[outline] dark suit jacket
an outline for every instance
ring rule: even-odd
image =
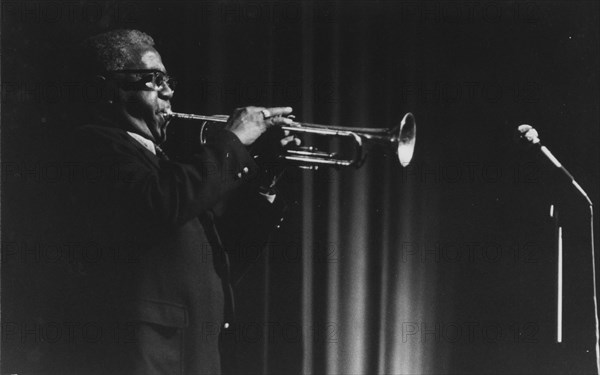
[[[87,251],[78,258],[79,264],[68,297],[66,316],[81,327],[80,337],[75,337],[75,345],[66,349],[66,358],[74,372],[108,374],[221,374],[219,338],[225,325],[232,327],[235,320],[234,302],[230,286],[238,276],[232,273],[227,253],[223,252],[222,243],[264,245],[268,234],[280,220],[283,211],[278,199],[272,204],[258,194],[254,183],[258,168],[251,156],[233,133],[224,130],[219,132],[189,160],[184,163],[159,159],[124,131],[115,127],[86,125],[76,131],[72,162],[77,164],[78,175],[71,201],[77,219],[74,226]],[[228,344],[221,342],[221,354],[230,352]],[[226,369],[231,359],[225,355],[222,362]],[[248,260],[244,254],[233,254],[241,261]],[[243,267],[235,267],[240,275]]]

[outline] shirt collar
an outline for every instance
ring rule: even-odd
[[[155,144],[151,141],[136,133],[131,132],[127,131],[128,134],[145,148],[149,151],[155,155],[156,155],[156,153]]]

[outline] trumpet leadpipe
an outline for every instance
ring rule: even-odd
[[[220,122],[224,123],[228,121],[229,116],[225,115],[202,115],[185,113],[173,112],[169,111],[167,115],[170,119],[175,118],[191,120],[205,121],[214,122]]]

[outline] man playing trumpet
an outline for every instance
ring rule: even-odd
[[[235,329],[235,308],[233,290],[238,274],[232,270],[227,249],[229,244],[264,245],[268,234],[282,219],[283,205],[272,189],[273,176],[264,176],[246,147],[254,143],[269,127],[291,124],[289,107],[249,107],[236,109],[224,129],[217,132],[186,162],[169,160],[159,146],[165,141],[174,87],[151,37],[137,30],[115,30],[86,39],[82,56],[87,77],[102,88],[102,100],[92,104],[92,122],[78,128],[75,132],[72,154],[76,161],[104,170],[116,171],[93,181],[78,181],[73,198],[73,205],[79,213],[80,233],[86,241],[95,241],[104,251],[118,246],[119,257],[104,255],[91,262],[85,262],[76,282],[79,292],[72,293],[69,318],[97,322],[105,335],[99,342],[85,343],[76,355],[68,350],[65,357],[74,372],[84,374],[218,374],[235,372],[235,346],[227,332]],[[292,136],[282,136],[281,145],[298,141]]]

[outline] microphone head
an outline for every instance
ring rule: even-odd
[[[521,124],[523,125],[518,126],[517,130],[518,140],[521,142],[525,142],[529,144],[539,144],[540,142],[539,138],[538,137],[538,133],[531,125],[525,124]]]
[[[523,125],[519,125],[517,129],[519,133],[523,134],[532,129],[534,128],[530,125],[526,124],[521,124]]]

